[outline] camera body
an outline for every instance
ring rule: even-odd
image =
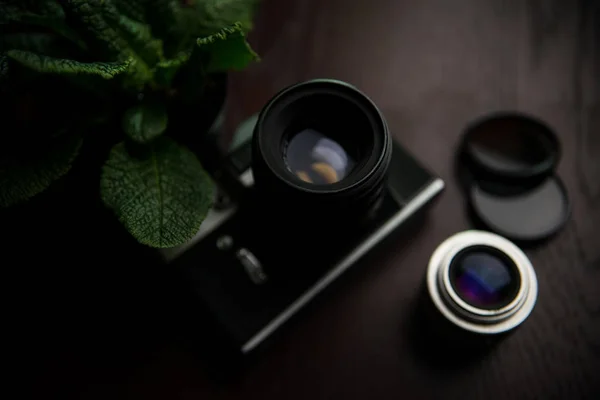
[[[350,230],[342,231],[325,244],[312,242],[310,233],[293,236],[295,241],[288,246],[278,247],[273,243],[280,243],[285,232],[273,228],[286,221],[271,215],[261,204],[261,195],[254,185],[251,163],[251,144],[248,140],[218,163],[211,172],[221,192],[220,199],[207,217],[195,238],[186,245],[165,251],[165,258],[183,272],[186,282],[191,286],[195,297],[230,344],[242,353],[250,353],[306,305],[383,240],[400,228],[411,218],[424,211],[426,207],[443,189],[444,182],[432,174],[397,143],[393,142],[392,159],[387,174],[387,182],[381,204],[367,223]]]
[[[258,117],[233,139],[238,145],[226,155],[219,157],[218,145],[204,144],[201,156],[204,166],[218,184],[220,196],[195,238],[187,245],[164,252],[165,257],[181,272],[192,293],[192,303],[205,311],[200,329],[205,332],[207,326],[217,327],[213,338],[223,339],[242,354],[250,353],[372,249],[422,211],[442,190],[445,184],[420,164],[398,143],[393,140],[384,117],[372,101],[355,87],[340,81],[321,79],[298,84],[282,90],[265,106]]]

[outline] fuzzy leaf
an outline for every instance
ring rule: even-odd
[[[36,6],[36,10],[41,14],[49,16],[54,17],[64,18],[64,12],[61,6],[54,0],[30,0],[30,3],[34,3]]]
[[[5,0],[0,2],[0,24],[7,24],[13,22],[19,18],[22,14],[32,13],[31,6],[28,1],[9,0]]]
[[[154,34],[163,39],[168,39],[178,30],[179,19],[181,7],[180,0],[145,0],[145,14],[148,22],[152,27]]]
[[[163,248],[176,246],[192,238],[198,230],[212,204],[213,183],[194,154],[167,138],[163,137],[154,142],[148,154],[140,158],[133,157],[128,151],[124,143],[117,144],[112,150],[102,172],[101,193],[104,203],[113,210],[128,231],[140,242],[150,246]]]
[[[126,111],[123,118],[123,129],[129,138],[139,143],[147,143],[158,137],[166,130],[168,119],[166,110],[163,104],[156,102],[147,102],[133,107]]]
[[[32,149],[30,145],[17,149],[5,149],[0,159],[0,207],[8,207],[32,197],[43,191],[53,182],[67,173],[77,155],[82,142],[80,137],[69,135],[59,135],[42,149]]]
[[[42,55],[57,58],[72,58],[79,53],[78,49],[66,42],[61,38],[52,33],[40,32],[29,32],[25,33],[10,33],[0,36],[0,52],[12,50],[21,50],[28,51]]]
[[[171,59],[164,60],[158,63],[155,68],[154,72],[155,80],[158,84],[166,86],[170,85],[174,77],[181,67],[187,63],[190,59],[192,52],[188,51],[186,52],[181,52],[175,57]]]
[[[131,58],[130,50],[128,44],[115,28],[107,23],[105,16],[106,10],[113,5],[111,2],[103,0],[58,0],[72,24],[76,25],[82,33],[87,34],[87,39],[95,45],[95,50],[104,54],[97,54],[108,59],[116,59],[120,61]]]
[[[247,32],[252,29],[253,19],[259,0],[204,0],[200,1],[195,1],[192,7],[184,10],[189,27],[195,34],[203,36],[212,34],[220,31],[223,27],[230,26],[236,23],[239,24],[243,31]]]
[[[129,66],[131,61],[125,62],[102,62],[84,63],[73,60],[61,59],[45,56],[26,51],[18,50],[11,50],[5,53],[11,59],[26,67],[34,70],[38,72],[48,73],[69,74],[79,74],[98,75],[105,79],[110,79],[126,71]]]
[[[1,82],[8,77],[9,70],[7,57],[3,54],[0,54],[0,82]]]
[[[205,87],[207,83],[208,77],[206,69],[206,54],[201,54],[199,47],[195,46],[191,52],[189,60],[182,65],[175,76],[173,82],[177,94],[175,102],[181,107],[192,107],[193,110],[201,101],[205,93]]]
[[[67,24],[64,12],[62,8],[56,1],[50,0],[37,0],[31,1],[24,0],[20,1],[7,1],[10,4],[0,5],[0,24],[8,24],[12,23],[19,24],[23,24],[45,28],[47,30],[65,38],[76,44],[83,49],[87,48],[85,44],[73,29]]]
[[[44,28],[76,44],[80,49],[87,49],[87,46],[83,40],[79,37],[77,33],[70,28],[66,23],[66,21],[53,17],[43,16],[32,14],[19,14],[18,17],[11,19],[15,22]]]
[[[0,51],[17,50],[25,50],[47,55],[46,50],[56,47],[56,37],[51,34],[34,32],[29,32],[27,33],[11,33],[0,36]]]
[[[246,39],[240,24],[236,24],[230,27],[224,28],[218,33],[197,40],[197,44],[201,49],[209,54],[209,61],[207,69],[208,72],[217,72],[233,70],[243,70],[250,62],[259,60],[258,56],[251,48]]]
[[[59,0],[65,9],[68,16],[75,20],[83,30],[87,32],[90,41],[94,42],[99,49],[104,49],[103,53],[111,60],[115,59],[119,61],[131,59],[132,62],[123,82],[124,86],[137,91],[153,80],[152,65],[162,58],[162,43],[152,38],[149,27],[142,23],[133,20],[121,14],[113,2],[101,0]]]
[[[146,22],[143,0],[114,0],[114,3],[117,9],[126,16],[130,18],[139,22]]]
[[[23,13],[32,13],[40,15],[45,15],[54,18],[64,18],[64,12],[58,3],[54,0],[3,0],[0,4],[0,22],[4,21],[3,17],[8,19]]]
[[[121,36],[127,41],[130,55],[139,57],[140,61],[148,65],[153,65],[163,58],[162,49],[162,41],[154,38],[152,35],[150,26],[144,23],[132,19],[120,13],[116,7],[106,6],[103,10],[107,22],[117,30]]]

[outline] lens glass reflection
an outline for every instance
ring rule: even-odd
[[[498,309],[507,305],[516,297],[520,284],[519,275],[513,262],[506,256],[494,249],[467,249],[456,256],[450,267],[451,283],[459,297],[472,306],[485,309]]]
[[[340,181],[347,176],[353,169],[355,162],[349,155],[345,149],[336,141],[330,137],[314,129],[304,129],[293,136],[289,141],[285,150],[285,160],[287,168],[300,179],[305,182],[317,185],[326,185],[335,183]]]

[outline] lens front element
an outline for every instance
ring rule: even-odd
[[[349,155],[347,151],[336,141],[322,133],[313,129],[305,129],[292,136],[285,150],[285,160],[287,168],[304,182],[311,183],[317,185],[325,185],[338,182],[348,175],[356,163]]]

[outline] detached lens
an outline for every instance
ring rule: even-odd
[[[328,80],[314,80],[287,88],[275,96],[262,110],[253,135],[253,160],[252,164],[256,187],[259,191],[262,203],[267,206],[270,213],[285,213],[285,219],[295,224],[319,224],[319,231],[328,227],[339,229],[345,223],[354,225],[379,205],[383,194],[386,174],[391,158],[391,138],[386,124],[381,114],[372,101],[357,89],[343,82]]]
[[[435,251],[430,260],[427,275],[427,290],[439,317],[448,321],[454,326],[471,333],[487,335],[503,333],[514,329],[527,318],[534,306],[537,296],[537,279],[531,263],[523,252],[513,243],[502,237],[488,232],[478,231],[467,231],[456,234],[444,241]]]

